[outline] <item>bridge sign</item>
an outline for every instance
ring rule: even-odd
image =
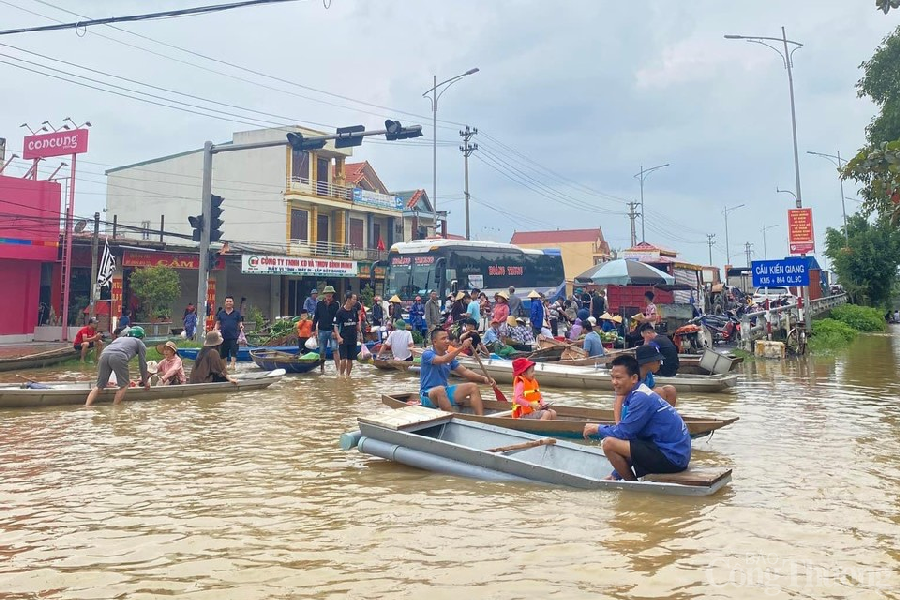
[[[776,286],[780,287],[795,286],[809,286],[809,274],[806,261],[799,258],[788,258],[780,260],[752,261],[752,284],[756,287]]]

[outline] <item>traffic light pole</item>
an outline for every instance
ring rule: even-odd
[[[205,142],[203,150],[203,166],[201,190],[202,224],[199,246],[199,265],[197,298],[198,324],[195,338],[200,341],[204,334],[206,313],[205,311],[210,263],[209,258],[212,204],[212,155],[223,152],[230,152],[298,145],[308,144],[324,146],[327,141],[334,140],[337,147],[346,147],[360,145],[363,137],[381,135],[385,135],[388,140],[398,140],[421,136],[421,125],[404,127],[397,121],[386,120],[384,130],[363,131],[359,130],[360,126],[339,129],[337,134],[305,137],[298,133],[289,133],[285,139],[244,144],[228,144],[217,146],[210,141]],[[211,306],[210,311],[216,308]]]

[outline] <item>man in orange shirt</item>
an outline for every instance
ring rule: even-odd
[[[92,348],[96,348],[95,357],[99,357],[103,348],[102,337],[102,333],[97,331],[97,319],[92,317],[87,325],[79,330],[74,339],[74,346],[75,350],[80,350],[80,361],[84,362],[88,353]]]

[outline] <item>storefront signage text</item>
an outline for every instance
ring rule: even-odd
[[[401,197],[397,196],[390,196],[357,188],[353,188],[353,203],[363,205],[389,210],[400,211],[403,207],[403,201]]]
[[[288,275],[345,277],[352,278],[358,276],[358,268],[357,261],[293,257],[287,256],[241,255],[242,273],[253,274],[271,274]]]
[[[28,160],[87,152],[88,147],[88,129],[74,129],[39,135],[24,136],[24,144],[23,159]]]
[[[164,253],[150,252],[138,252],[125,250],[122,263],[123,267],[141,267],[164,266],[176,269],[193,270],[199,269],[199,256],[187,254]],[[225,267],[224,257],[218,256],[215,262],[212,266],[212,270],[223,270]]]

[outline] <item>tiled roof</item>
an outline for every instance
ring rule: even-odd
[[[625,250],[634,252],[645,251],[658,251],[662,254],[666,254],[674,257],[678,254],[676,251],[668,249],[658,245],[651,244],[645,241],[639,243],[632,247]]]
[[[592,228],[590,229],[572,229],[564,230],[560,229],[545,231],[515,231],[509,243],[516,244],[542,244],[572,242],[595,242],[602,239],[602,232],[601,228]]]
[[[424,199],[430,210],[430,203],[426,192],[422,189],[418,189],[416,190],[410,190],[397,192],[393,192],[393,195],[400,197],[403,201],[405,210],[412,210],[420,201]]]
[[[345,178],[348,183],[358,184],[364,177],[364,168],[367,162],[361,163],[345,164]]]

